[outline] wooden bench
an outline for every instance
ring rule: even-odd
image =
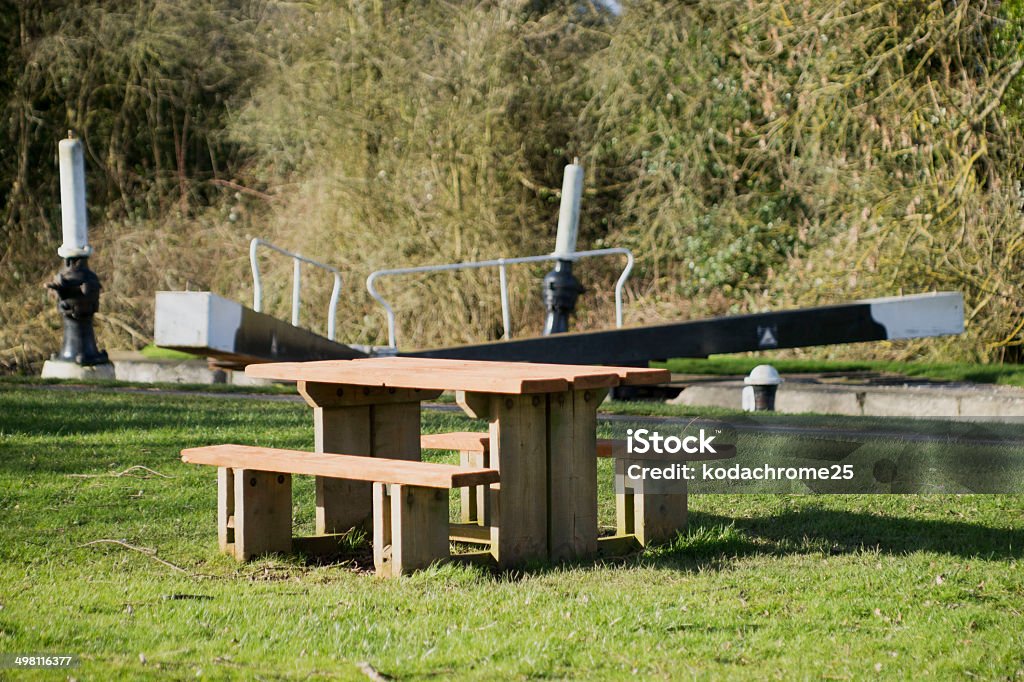
[[[373,548],[376,573],[384,577],[400,576],[449,557],[449,489],[498,483],[498,471],[482,467],[470,468],[418,461],[308,452],[229,444],[181,450],[181,458],[184,462],[218,467],[218,537],[221,550],[242,561],[270,552],[291,552],[293,548],[292,525],[291,475],[310,475],[326,478],[373,483]]]

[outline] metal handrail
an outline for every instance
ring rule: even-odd
[[[291,322],[293,326],[299,326],[301,299],[300,268],[301,262],[320,268],[333,274],[334,283],[329,304],[328,319],[328,339],[334,341],[336,333],[336,311],[342,282],[340,271],[336,268],[284,249],[259,238],[253,238],[250,243],[249,257],[253,275],[254,293],[253,309],[257,312],[262,312],[262,283],[257,256],[257,246],[263,246],[293,259],[293,277]]]
[[[618,247],[611,248],[574,252],[566,254],[552,254],[513,258],[501,258],[492,260],[378,270],[369,275],[366,281],[367,291],[385,310],[387,316],[389,347],[397,350],[395,313],[391,306],[375,288],[375,282],[382,277],[388,276],[497,267],[499,271],[503,327],[503,338],[510,338],[511,321],[507,277],[507,265],[562,260],[576,261],[580,259],[608,255],[625,255],[628,260],[615,285],[616,327],[621,328],[623,323],[622,302],[622,288],[634,265],[634,257],[630,250]]]

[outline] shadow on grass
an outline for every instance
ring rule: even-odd
[[[84,391],[18,390],[0,390],[0,433],[9,436],[40,436],[57,439],[65,439],[109,433],[120,436],[127,432],[137,432],[144,437],[151,432],[180,432],[182,436],[198,430],[211,431],[258,428],[262,431],[275,428],[291,428],[311,423],[311,416],[307,408],[298,403],[283,402],[224,400],[216,397],[169,395],[157,391],[125,393]]]
[[[535,562],[513,569],[478,569],[481,574],[497,580],[514,582],[557,571],[576,568],[591,569],[599,565],[671,569],[684,572],[724,570],[733,559],[751,556],[783,556],[807,554],[841,555],[869,551],[900,555],[923,551],[965,558],[1016,559],[1024,557],[1024,531],[986,526],[963,521],[929,520],[826,509],[804,509],[753,519],[733,519],[725,516],[696,512],[691,513],[689,529],[670,542],[622,557],[554,564]],[[367,541],[361,539],[330,558],[299,558],[300,565],[336,565],[366,573],[373,573],[372,551]]]
[[[645,562],[681,568],[707,567],[726,559],[757,554],[780,555],[823,553],[835,555],[848,554],[866,550],[896,555],[925,551],[966,558],[1017,559],[1024,557],[1024,530],[992,527],[964,521],[920,519],[838,510],[812,508],[790,511],[776,515],[747,519],[733,519],[718,515],[698,513],[691,514],[689,530],[668,544],[648,550],[639,559]]]

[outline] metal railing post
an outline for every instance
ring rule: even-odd
[[[259,238],[253,238],[250,243],[250,263],[253,276],[253,309],[257,312],[262,312],[262,296],[263,292],[262,281],[257,254],[257,250],[260,245],[293,259],[293,277],[291,323],[294,327],[299,325],[301,304],[301,264],[305,263],[329,272],[333,277],[333,286],[329,304],[327,328],[328,339],[334,341],[336,337],[336,328],[337,306],[339,301],[342,282],[340,271],[336,268],[284,249]]]
[[[504,259],[499,259],[499,276],[503,326],[503,338],[507,340],[511,337],[511,325],[510,310],[507,280],[507,267]]]
[[[336,310],[339,298],[341,285],[341,276],[337,273],[333,273],[334,282],[329,304],[328,321],[328,339],[334,342],[336,334]]]
[[[623,324],[623,308],[622,293],[624,285],[632,270],[634,265],[634,255],[626,249],[625,254],[627,257],[627,263],[616,283],[615,290],[616,320],[616,327],[621,328]]]
[[[257,246],[261,241],[255,237],[250,243],[250,263],[253,275],[254,292],[253,297],[253,309],[257,312],[261,312],[262,306],[262,283],[259,268],[257,254]]]
[[[292,326],[299,326],[301,298],[301,273],[300,260],[296,257],[293,262],[293,278],[292,301]]]
[[[628,249],[617,247],[577,252],[513,258],[501,258],[493,260],[378,270],[368,276],[366,282],[367,291],[384,309],[387,319],[389,348],[397,350],[396,335],[396,315],[391,305],[376,289],[376,283],[381,277],[495,267],[499,268],[499,281],[501,289],[502,314],[504,330],[503,338],[511,338],[511,323],[507,276],[507,265],[553,261],[572,261],[599,256],[624,255],[627,259],[626,265],[616,284],[615,294],[616,306],[616,326],[621,327],[623,323],[622,296],[623,286],[633,267],[634,257]]]

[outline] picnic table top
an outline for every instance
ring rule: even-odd
[[[379,387],[439,390],[459,390],[471,392],[511,394],[542,393],[615,387],[619,385],[656,384],[670,380],[669,370],[626,367],[438,359],[420,358],[385,357],[364,359],[252,364],[245,369],[248,376],[278,380]]]

